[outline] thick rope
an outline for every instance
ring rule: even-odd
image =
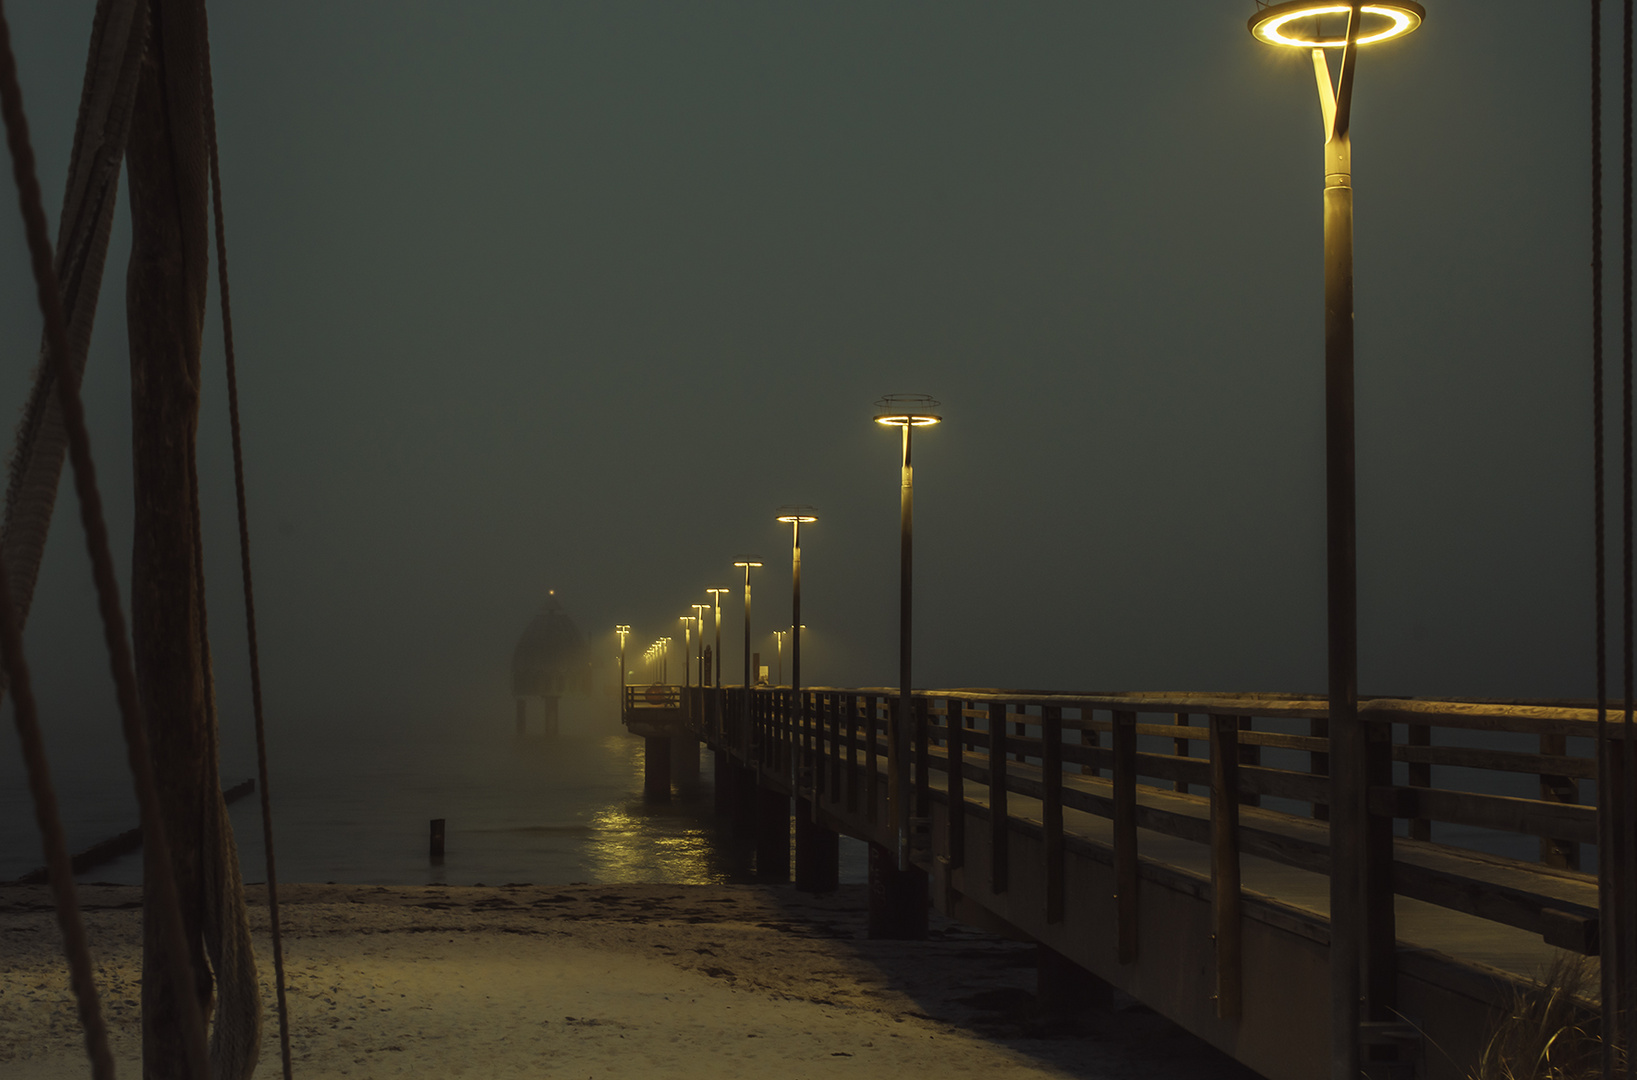
[[[266,881],[274,961],[282,1069],[285,1080],[293,1080],[271,804],[270,800],[263,698],[255,608],[234,343],[225,234],[225,215],[220,170],[208,28],[203,43],[205,92],[204,96],[206,144],[212,189],[217,262],[235,486],[242,577],[257,756]]]
[[[1622,145],[1622,285],[1623,459],[1623,637],[1625,685],[1621,775],[1616,789],[1620,795],[1615,817],[1617,845],[1616,866],[1620,875],[1617,939],[1619,946],[1616,999],[1622,1011],[1620,1022],[1628,1080],[1637,1068],[1637,1054],[1633,1053],[1637,1028],[1637,888],[1637,825],[1632,808],[1637,801],[1637,746],[1633,743],[1634,671],[1637,655],[1634,650],[1633,527],[1633,82],[1633,0],[1625,0],[1623,26]]]
[[[1607,712],[1607,683],[1606,504],[1603,327],[1603,237],[1601,65],[1601,0],[1590,0],[1591,228],[1592,387],[1593,391],[1592,440],[1593,457],[1595,668],[1597,707],[1597,747],[1600,923],[1605,929],[1614,927],[1612,832],[1614,808],[1610,799],[1611,763],[1608,759]],[[1615,962],[1600,964],[1600,1000],[1605,1003],[1602,1075],[1613,1080],[1616,1062],[1610,1004],[1616,999]],[[1605,933],[1606,943],[1600,951],[1605,961],[1613,959],[1610,947],[1617,935]]]
[[[147,735],[141,716],[135,676],[103,512],[90,453],[89,438],[77,380],[66,368],[71,354],[61,295],[52,261],[52,251],[3,4],[0,0],[0,107],[13,164],[38,298],[45,320],[47,363],[56,369],[55,386],[68,435],[68,450],[93,572],[104,635],[116,688],[129,765],[133,774],[144,837],[158,865],[171,869],[170,846],[161,814]],[[164,960],[178,1003],[188,1063],[196,1080],[209,1077],[204,1031],[173,871],[151,881],[168,946]]]
[[[69,353],[57,366],[47,362],[44,342],[9,459],[4,521],[0,528],[0,558],[5,560],[18,619],[26,623],[55,505],[68,438],[53,381],[59,365],[79,380],[85,366],[117,200],[120,173],[134,110],[135,88],[147,42],[148,13],[145,0],[98,0],[60,218],[55,262],[59,293],[65,313]]]

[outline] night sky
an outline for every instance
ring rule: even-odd
[[[737,586],[736,555],[757,553],[758,650],[789,620],[789,532],[772,520],[780,503],[813,503],[821,520],[803,533],[808,682],[881,685],[896,679],[897,435],[870,423],[877,396],[912,391],[941,398],[948,422],[917,439],[918,684],[1067,689],[1324,690],[1321,128],[1308,56],[1251,39],[1252,0],[822,3],[295,0],[212,5],[212,32],[269,716],[285,726],[421,721],[510,729],[510,648],[553,587],[612,676],[615,622],[634,624],[633,659],[715,585]],[[1587,696],[1592,690],[1588,67],[1585,5],[1431,0],[1421,31],[1361,54],[1354,111],[1361,682],[1365,694]],[[85,556],[65,484],[27,638],[49,725],[101,741],[115,738]],[[13,0],[7,4],[51,213],[60,206],[93,0]],[[218,315],[209,317],[201,440],[212,619],[226,726],[247,714]],[[128,230],[120,209],[85,387],[120,561],[130,560],[129,401],[123,299]],[[40,327],[14,202],[0,216],[0,413],[17,414],[34,364]],[[740,608],[724,610],[729,674],[738,675]]]

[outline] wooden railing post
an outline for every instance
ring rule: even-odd
[[[1540,843],[1540,861],[1545,865],[1557,868],[1578,870],[1580,866],[1580,847],[1575,841],[1553,838],[1543,838]],[[1541,800],[1576,805],[1579,801],[1578,784],[1570,777],[1542,773],[1539,778]],[[1541,734],[1539,738],[1540,754],[1552,756],[1565,756],[1567,752],[1567,736],[1560,734]]]
[[[948,806],[948,856],[950,869],[958,869],[964,866],[965,844],[964,747],[965,740],[964,703],[961,699],[949,698],[946,702],[946,717],[947,731],[946,748],[948,764],[947,784]]]
[[[914,815],[924,823],[930,814],[930,768],[929,723],[930,699],[918,694],[913,699],[915,746],[914,773]]]
[[[1241,1013],[1241,966],[1242,962],[1240,849],[1239,840],[1238,725],[1234,716],[1209,715],[1211,779],[1210,800],[1212,851],[1212,907],[1216,970],[1216,1015],[1222,1019],[1238,1019]]]
[[[846,723],[846,807],[848,812],[857,812],[859,804],[858,722],[860,702],[859,694],[847,693],[840,696],[845,711]]]
[[[1174,755],[1181,758],[1187,758],[1191,755],[1190,740],[1186,738],[1175,738],[1173,742]],[[1181,727],[1186,727],[1190,725],[1190,714],[1185,712],[1177,712],[1175,716],[1175,725]],[[1190,785],[1184,780],[1176,780],[1174,786],[1174,790],[1179,793],[1188,793]]]
[[[867,820],[873,824],[878,821],[879,785],[878,762],[878,695],[867,694],[862,696],[864,704],[865,766],[865,783]]]
[[[1431,786],[1431,764],[1411,762],[1407,768],[1407,776],[1408,786],[1416,788],[1427,788]],[[1429,747],[1431,743],[1431,729],[1429,725],[1411,723],[1407,727],[1407,745],[1413,747]],[[1422,841],[1431,841],[1431,823],[1429,819],[1421,817],[1409,819],[1408,826],[1408,836],[1412,839]]]
[[[1114,711],[1113,716],[1113,789],[1114,802],[1113,831],[1117,904],[1118,962],[1125,965],[1136,961],[1138,948],[1138,861],[1136,815],[1136,712]]]
[[[1238,764],[1258,767],[1261,761],[1261,745],[1238,742],[1237,746]],[[1254,718],[1250,716],[1239,716],[1237,720],[1238,731],[1249,732],[1253,731]],[[1255,794],[1240,794],[1240,800],[1243,805],[1256,807],[1260,805],[1260,796]]]
[[[1008,884],[1009,858],[1008,846],[1009,828],[1007,801],[1006,705],[1002,702],[992,702],[988,707],[989,745],[989,797],[991,840],[991,892],[998,895],[1006,892]]]
[[[1045,917],[1048,924],[1061,922],[1063,918],[1064,863],[1062,745],[1062,709],[1058,706],[1043,706],[1041,715],[1042,747],[1043,810],[1042,814],[1045,866]]]
[[[1328,777],[1330,773],[1330,752],[1309,751],[1309,773],[1315,776]],[[1330,736],[1330,724],[1327,718],[1309,719],[1309,737],[1324,739],[1328,743]],[[1314,802],[1311,807],[1311,815],[1314,820],[1329,820],[1330,813],[1328,804]]]

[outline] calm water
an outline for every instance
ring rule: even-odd
[[[400,884],[610,883],[651,881],[702,883],[750,880],[748,850],[711,811],[711,757],[704,755],[701,781],[663,805],[642,801],[642,742],[616,727],[568,723],[562,738],[517,737],[493,724],[477,735],[411,735],[395,740],[332,734],[274,747],[272,783],[279,878],[283,881]],[[53,763],[73,851],[135,826],[136,812],[121,762],[90,762],[70,775]],[[15,750],[0,759],[0,881],[13,878],[41,864],[39,842]],[[230,807],[246,881],[264,881],[259,800],[252,795]],[[138,883],[142,874],[139,852],[89,872],[81,880]],[[843,839],[842,879],[859,883],[867,877],[864,845]],[[428,822],[437,816],[447,820],[446,855],[440,866],[428,859]],[[230,785],[253,774],[253,764],[235,768],[224,765],[224,782]]]

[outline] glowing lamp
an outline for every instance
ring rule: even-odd
[[[1320,37],[1317,33],[1317,18],[1326,15],[1348,15],[1351,5],[1295,0],[1270,6],[1260,11],[1247,22],[1251,33],[1264,43],[1304,48],[1343,48],[1347,43],[1346,33],[1336,37]],[[1425,18],[1425,10],[1420,4],[1406,1],[1398,3],[1371,3],[1362,5],[1360,11],[1364,21],[1355,40],[1356,45],[1367,45],[1402,36],[1416,30]],[[1314,36],[1300,36],[1303,29],[1313,29]],[[1309,27],[1300,24],[1303,19],[1315,19]]]
[[[885,426],[908,427],[918,427],[935,425],[941,421],[941,417],[933,411],[940,403],[926,395],[892,394],[884,397],[876,402],[876,407],[883,411],[874,417],[876,422]]]

